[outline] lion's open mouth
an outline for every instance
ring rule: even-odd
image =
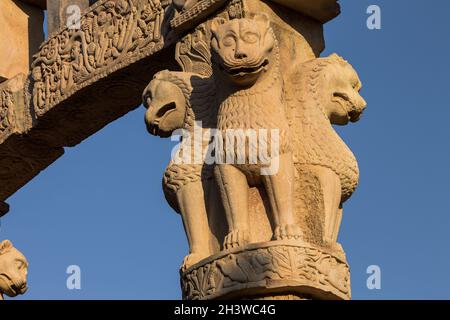
[[[226,72],[233,76],[241,77],[243,76],[257,74],[264,70],[269,64],[269,60],[265,59],[262,63],[257,66],[253,67],[243,67],[241,66],[233,68],[225,68]]]
[[[15,283],[7,274],[3,273],[1,274],[0,275],[0,279],[6,284],[8,288],[8,292],[6,292],[7,294],[11,296],[15,296],[26,291],[26,284],[24,283]]]
[[[168,132],[160,128],[160,121],[156,121],[152,124],[148,124],[147,127],[148,132],[152,135],[155,136],[163,138],[167,138],[171,136],[172,134],[172,132]]]
[[[175,102],[171,102],[159,107],[155,115],[155,119],[147,123],[147,127],[150,134],[157,136],[164,135],[164,134],[160,127],[160,123],[164,121],[170,114],[176,111],[176,104]]]
[[[348,113],[349,119],[351,122],[355,122],[359,121],[362,116],[363,112],[364,111],[359,111],[353,110],[355,111],[351,111]]]
[[[152,124],[147,126],[148,128],[149,133],[154,136],[158,136],[159,131],[160,129],[159,130],[159,126],[156,122],[155,124]]]

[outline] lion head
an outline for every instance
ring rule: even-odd
[[[267,72],[271,61],[270,57],[275,45],[275,38],[268,16],[264,14],[257,14],[253,18],[235,19],[228,21],[222,18],[217,18],[212,22],[211,29],[213,34],[212,43],[212,47],[215,53],[214,61],[222,73],[234,83],[241,86],[250,86],[256,83],[261,76]]]
[[[360,92],[362,85],[357,73],[349,63],[335,53],[327,57],[319,58],[303,63],[298,73],[301,78],[305,79],[306,85],[310,89],[304,92],[315,92],[314,99],[318,102],[332,124],[341,125],[345,125],[351,122],[358,122],[366,107],[366,101],[361,97]]]
[[[185,120],[188,104],[189,95],[192,90],[189,83],[189,79],[190,75],[186,73],[176,72],[172,72],[165,70],[157,74],[144,91],[143,96],[143,102],[147,110],[145,117],[147,128],[150,134],[162,137],[170,137],[174,131],[183,127]]]
[[[0,295],[5,294],[11,297],[26,293],[27,288],[27,275],[28,263],[24,255],[14,248],[12,244],[8,239],[0,243]]]

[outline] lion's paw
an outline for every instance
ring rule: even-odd
[[[181,268],[182,272],[184,272],[191,267],[200,261],[205,257],[199,254],[193,253],[185,257]]]
[[[230,232],[225,238],[224,242],[224,246],[225,250],[227,250],[239,247],[244,245],[248,243],[248,231],[235,230],[235,231]]]
[[[288,224],[284,225],[277,226],[274,233],[274,239],[277,240],[298,240],[302,238],[303,237],[303,233],[301,229],[298,225],[294,224]]]

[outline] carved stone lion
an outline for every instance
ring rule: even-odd
[[[248,198],[249,186],[262,185],[267,192],[274,221],[274,240],[297,239],[301,236],[301,230],[295,222],[293,206],[294,180],[294,167],[287,120],[285,113],[286,106],[283,98],[284,88],[281,74],[278,43],[270,24],[269,17],[262,13],[251,18],[228,20],[219,17],[213,21],[211,28],[213,34],[212,47],[215,53],[214,64],[216,79],[221,90],[218,92],[220,105],[218,113],[218,128],[225,137],[230,130],[252,130],[257,134],[269,130],[277,130],[279,137],[278,145],[274,153],[269,155],[271,165],[275,162],[279,164],[274,172],[264,173],[264,165],[259,158],[254,165],[247,158],[244,164],[218,164],[215,168],[215,174],[223,200],[230,231],[224,242],[225,248],[237,247],[247,243],[249,226],[249,202]],[[273,134],[264,141],[259,139],[255,150],[263,148],[272,150]],[[226,137],[224,138],[225,158],[234,150],[228,150]],[[248,157],[250,152],[245,152]]]
[[[144,105],[148,109],[145,117],[148,130],[151,134],[163,137],[169,137],[176,129],[183,129],[193,137],[196,122],[200,121],[205,128],[215,127],[215,114],[210,107],[210,101],[214,94],[214,88],[212,82],[202,78],[195,74],[186,72],[174,72],[166,70],[157,73],[144,92]],[[182,270],[186,269],[210,255],[208,215],[205,198],[210,188],[214,187],[212,167],[201,163],[196,163],[192,157],[188,163],[177,163],[172,159],[166,169],[163,179],[163,188],[165,196],[168,202],[175,211],[181,214],[190,247],[190,253],[184,260]],[[193,148],[193,143],[187,147],[188,141],[184,141],[184,147]],[[203,147],[207,146],[208,141],[204,141]]]
[[[3,294],[12,297],[25,293],[27,289],[27,275],[28,263],[24,255],[14,248],[12,244],[8,239],[0,243],[0,300],[3,300]]]
[[[302,177],[313,177],[319,182],[315,189],[302,192],[303,201],[311,201],[318,194],[322,194],[323,210],[323,243],[330,246],[336,245],[339,230],[342,217],[342,204],[349,199],[358,185],[359,175],[358,165],[355,157],[352,152],[336,132],[332,125],[346,125],[351,122],[358,122],[367,104],[359,93],[362,86],[361,82],[356,72],[350,64],[336,54],[329,56],[312,60],[295,67],[288,80],[300,93],[291,91],[288,99],[293,116],[293,124],[291,129],[293,134],[294,161],[302,184]]]

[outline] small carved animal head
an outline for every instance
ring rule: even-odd
[[[215,52],[214,61],[221,71],[234,83],[241,86],[250,86],[256,83],[261,76],[268,70],[270,62],[270,57],[275,45],[275,38],[268,16],[264,14],[257,14],[251,19],[235,19],[228,21],[222,18],[216,18],[212,23],[211,28],[213,36],[211,45]]]
[[[6,240],[0,243],[0,295],[5,294],[11,297],[26,293],[27,288],[27,275],[28,263],[25,257],[16,249],[15,249],[10,241]]]
[[[349,122],[355,122],[359,121],[367,105],[366,101],[362,97],[359,93],[362,87],[362,84],[357,73],[349,63],[336,54],[333,54],[328,58],[337,61],[330,68],[330,74],[333,85],[332,88],[333,92],[332,103],[327,107],[329,108],[330,120],[333,124],[341,125],[345,125]]]
[[[143,102],[147,110],[145,117],[147,128],[150,134],[165,138],[170,137],[175,130],[183,128],[187,109],[188,96],[190,91],[187,83],[180,78],[182,74],[178,72],[171,72],[166,70],[157,74],[144,91],[143,96]],[[175,76],[174,74],[180,74],[180,77]]]
[[[359,93],[362,87],[362,85],[357,73],[351,65],[341,57],[336,54],[333,54],[328,57],[315,59],[305,63],[300,73],[304,75],[309,75],[309,84],[317,87],[314,91],[319,97],[320,103],[332,124],[341,125],[345,125],[351,122],[357,122],[360,118],[367,105],[366,102]]]

